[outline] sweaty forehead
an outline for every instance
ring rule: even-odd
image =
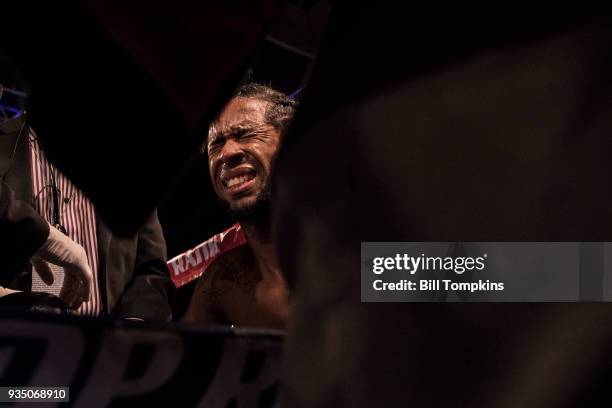
[[[265,116],[267,107],[267,103],[258,99],[238,97],[231,100],[229,104],[224,109],[218,119],[214,122],[215,133],[230,131],[235,128],[246,128],[265,124]]]

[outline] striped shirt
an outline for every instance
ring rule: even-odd
[[[66,229],[69,237],[84,248],[93,276],[93,285],[90,289],[89,299],[81,305],[77,312],[78,314],[92,316],[99,315],[102,309],[98,278],[98,251],[95,209],[90,200],[61,173],[47,161],[46,156],[39,146],[35,133],[30,129],[29,145],[32,180],[32,195],[35,209],[44,219],[53,225],[53,203],[52,172],[54,173],[58,192],[60,222]],[[59,295],[63,280],[63,275],[56,279],[52,285],[47,285],[42,281],[37,273],[32,273],[32,291],[45,292]]]

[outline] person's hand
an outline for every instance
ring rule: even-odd
[[[0,286],[0,298],[5,296],[8,295],[18,292],[17,290],[12,290],[14,289],[7,288]]]
[[[64,281],[60,292],[59,297],[72,308],[76,309],[85,301],[88,299],[93,278],[91,270],[88,263],[85,251],[82,247],[54,227],[50,225],[50,232],[46,241],[31,259],[31,261],[42,280],[49,285],[53,283],[58,272],[54,266],[60,267],[64,269]]]

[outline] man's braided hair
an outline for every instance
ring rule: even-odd
[[[290,98],[283,93],[275,90],[271,87],[254,82],[242,84],[234,94],[233,97],[253,98],[268,102],[269,106],[266,113],[266,121],[273,126],[282,134],[286,129],[294,115],[298,104],[296,100]]]

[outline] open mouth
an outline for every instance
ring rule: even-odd
[[[229,171],[221,176],[221,181],[225,189],[231,193],[236,193],[244,191],[248,189],[254,182],[256,177],[256,173],[254,169],[238,169]]]

